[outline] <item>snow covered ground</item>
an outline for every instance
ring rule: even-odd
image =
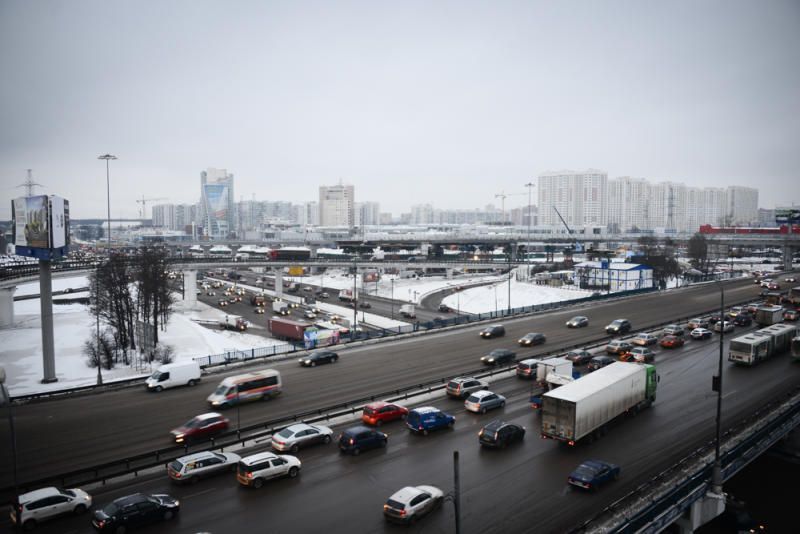
[[[6,368],[8,386],[11,396],[95,384],[97,371],[87,366],[83,350],[84,343],[95,335],[96,323],[87,306],[79,304],[53,305],[57,383],[39,384],[43,374],[42,366],[40,304],[39,298],[14,302],[15,323],[13,327],[0,329],[0,364]],[[483,313],[508,308],[508,276],[486,276],[464,275],[450,279],[439,277],[426,277],[419,279],[403,279],[385,276],[377,283],[367,283],[360,290],[370,294],[418,304],[424,295],[434,291],[488,281],[493,283],[455,292],[444,299],[444,304],[467,313]],[[236,350],[244,350],[283,343],[251,334],[205,328],[197,321],[218,321],[225,312],[198,302],[194,309],[189,310],[179,301],[165,331],[159,332],[159,341],[174,348],[177,360]],[[511,307],[518,307],[579,298],[589,295],[586,291],[548,287],[519,282],[511,278]],[[352,287],[353,278],[341,272],[322,275],[296,277],[295,281],[339,289]],[[150,374],[150,364],[102,371],[104,381]],[[392,328],[406,323],[358,310],[358,320],[378,327]],[[89,283],[86,276],[53,279],[53,291],[86,287]],[[348,317],[352,316],[352,309],[332,303],[318,302],[319,308]],[[19,285],[15,295],[29,295],[39,293],[38,282]],[[251,329],[265,328],[263,324],[252,323]],[[69,298],[82,294],[70,292]]]

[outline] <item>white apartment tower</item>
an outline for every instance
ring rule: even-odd
[[[758,220],[758,189],[739,186],[728,186],[727,191],[727,202],[726,223],[730,225],[744,226],[748,226],[756,224]]]
[[[650,228],[649,217],[650,185],[645,179],[626,177],[608,180],[608,213],[608,224],[616,224],[622,232],[634,229],[643,229]]]
[[[605,226],[607,222],[607,175],[604,171],[588,170],[584,172],[563,171],[546,173],[539,175],[537,189],[539,213],[539,223],[543,225],[561,225],[560,219],[553,208],[556,208],[569,226]]]
[[[353,227],[355,222],[354,203],[354,186],[350,185],[345,185],[340,182],[338,185],[330,186],[319,186],[319,222],[321,226],[338,226]]]

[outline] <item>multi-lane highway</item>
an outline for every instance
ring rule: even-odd
[[[452,478],[452,450],[461,450],[464,532],[559,531],[582,520],[713,435],[714,399],[709,387],[718,357],[716,339],[689,343],[683,349],[657,353],[656,364],[662,378],[655,407],[617,426],[599,443],[570,449],[538,438],[538,417],[527,405],[528,384],[513,378],[497,382],[492,388],[509,397],[505,409],[481,416],[465,413],[462,403],[445,399],[433,402],[458,417],[455,429],[422,437],[409,435],[399,422],[385,427],[390,436],[388,449],[366,453],[359,458],[339,457],[334,445],[301,451],[304,471],[297,480],[278,480],[257,492],[238,489],[232,475],[209,480],[191,488],[172,489],[164,476],[118,490],[121,494],[137,491],[168,491],[183,497],[183,513],[169,531],[233,532],[258,522],[279,533],[323,530],[373,532],[385,529],[379,510],[385,498],[401,485],[427,483],[449,488]],[[714,308],[719,302],[719,289],[714,285],[603,304],[581,311],[593,321],[587,329],[567,330],[563,322],[576,312],[563,312],[507,321],[507,337],[489,341],[479,340],[475,327],[396,342],[345,350],[338,364],[302,370],[293,361],[272,365],[283,372],[284,395],[275,401],[242,407],[243,425],[451,374],[478,366],[478,358],[492,348],[515,346],[516,339],[528,331],[545,331],[549,341],[542,347],[517,351],[519,358],[602,336],[602,327],[616,317],[628,317],[637,329]],[[220,378],[212,375],[201,386],[153,394],[136,389],[16,407],[20,479],[32,479],[168,445],[170,428],[207,409],[203,400]],[[730,421],[767,399],[798,384],[798,371],[787,358],[777,358],[751,370],[725,366],[725,421]],[[584,495],[568,491],[564,480],[569,471],[586,457],[598,457],[623,465],[623,477],[598,495]],[[482,425],[498,416],[528,427],[526,442],[504,451],[480,451],[476,435]],[[453,509],[449,504],[422,523],[424,532],[452,531]],[[750,280],[726,284],[726,300],[732,302],[756,297],[759,291]],[[76,531],[84,531],[88,520],[75,518],[43,532],[64,532],[65,525],[75,525]],[[10,485],[10,465],[2,463],[2,485]],[[7,458],[8,435],[0,435],[0,454]],[[97,497],[98,504],[116,496],[113,492]]]

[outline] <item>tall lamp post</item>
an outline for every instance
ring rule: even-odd
[[[531,222],[532,218],[531,209],[531,195],[532,189],[535,185],[532,181],[524,185],[528,188],[528,213],[527,241],[527,245],[525,250],[526,258],[526,263],[529,251],[531,236]]]
[[[110,154],[106,154],[104,155],[98,156],[98,159],[106,161],[107,181],[107,211],[108,231],[107,240],[108,246],[110,249],[111,239],[111,232],[110,209],[110,190],[109,167],[109,161],[119,159],[115,156]]]
[[[393,321],[394,317],[394,302],[393,298],[394,284],[394,278],[390,278],[391,290],[391,296],[390,300],[391,306],[391,318]]]
[[[8,416],[10,431],[12,454],[13,475],[14,493],[16,497],[19,493],[18,488],[17,465],[16,438],[13,413],[12,408],[12,403],[10,395],[5,385],[6,376],[5,369],[0,365],[0,390],[3,395],[3,403],[7,404]]]
[[[722,493],[722,474],[720,454],[721,424],[722,394],[722,382],[723,360],[724,347],[723,346],[725,321],[724,294],[724,288],[721,280],[716,280],[720,290],[720,318],[721,326],[720,330],[719,347],[718,375],[712,377],[712,391],[717,391],[716,427],[714,463],[712,470],[712,490],[718,495]]]

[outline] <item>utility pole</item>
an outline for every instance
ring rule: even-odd
[[[98,156],[98,159],[104,160],[106,161],[107,179],[107,212],[108,230],[107,241],[108,247],[110,250],[111,240],[111,231],[110,208],[110,189],[109,166],[109,161],[119,159],[114,155],[106,154],[104,155]]]
[[[526,262],[531,240],[531,223],[532,219],[531,208],[531,195],[532,189],[535,185],[532,181],[524,185],[528,188],[528,207],[527,218],[528,216],[527,225],[527,243],[525,252],[526,254]]]
[[[459,461],[459,451],[455,450],[453,454],[454,470],[454,489],[453,498],[455,518],[455,530],[456,534],[460,534],[461,530],[460,519],[460,484]]]
[[[33,181],[32,174],[32,169],[26,169],[27,175],[26,181],[22,184],[21,184],[16,187],[26,187],[26,196],[29,197],[33,196],[33,188],[37,186],[40,187],[45,187]]]

